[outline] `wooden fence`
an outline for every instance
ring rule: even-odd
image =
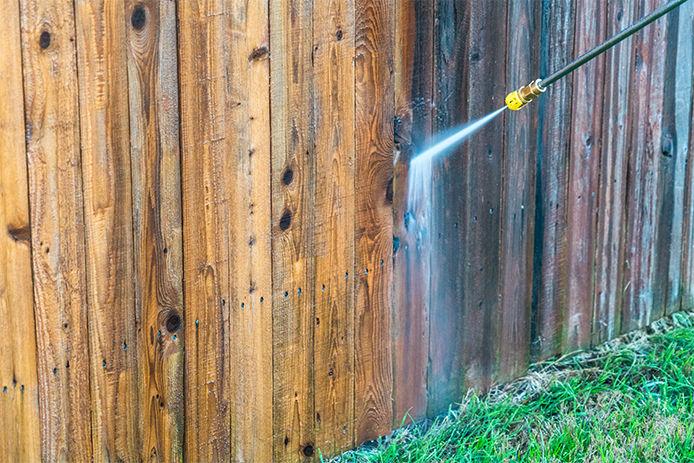
[[[521,112],[505,114],[433,166],[430,204],[410,211],[406,202],[408,161],[438,134],[501,107],[506,92],[544,74],[661,4],[665,0],[494,0],[273,0],[269,1],[73,0],[3,0],[0,4],[0,327],[0,461],[315,461],[391,431],[407,414],[416,419],[445,411],[468,387],[481,389],[522,374],[531,360],[596,344],[671,312],[694,306],[694,220],[692,92],[693,1],[552,87],[540,100]]]

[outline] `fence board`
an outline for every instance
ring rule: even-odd
[[[21,45],[18,2],[2,2],[0,6],[0,36],[5,40],[0,50],[0,166],[0,266],[0,331],[3,335],[0,341],[0,389],[0,416],[3,422],[0,426],[0,461],[39,461],[41,457],[39,398],[36,356],[36,334],[35,330],[31,260],[31,235],[24,125],[24,109],[22,79]]]
[[[127,58],[130,123],[130,157],[132,181],[135,313],[137,324],[139,410],[142,417],[140,447],[140,458],[147,459],[152,455],[164,461],[180,461],[183,454],[184,408],[183,387],[183,342],[180,326],[183,315],[183,266],[178,105],[178,79],[176,53],[176,6],[165,0],[128,0],[124,11],[127,34]],[[158,332],[167,333],[160,338]]]
[[[42,459],[49,461],[77,460],[89,461],[92,456],[90,417],[90,382],[87,303],[84,289],[86,284],[82,189],[79,145],[80,141],[77,73],[75,57],[75,31],[73,2],[65,0],[38,2],[26,0],[21,3],[22,51],[24,78],[25,117],[31,220],[33,227],[31,235],[36,329],[38,352],[39,401],[41,413]]]
[[[694,3],[685,3],[681,12],[678,37],[678,55],[681,59],[677,66],[676,103],[676,119],[678,138],[678,155],[685,164],[684,191],[684,208],[681,275],[682,295],[682,308],[689,311],[694,305],[694,164],[692,156],[694,152],[694,107],[692,100],[694,100],[694,18]]]
[[[429,280],[430,271],[429,212],[428,195],[432,179],[423,175],[424,201],[418,204],[410,203],[409,167],[411,159],[424,149],[431,140],[432,133],[433,77],[433,0],[417,1],[397,0],[395,6],[394,90],[395,98],[395,117],[394,138],[396,146],[393,187],[393,323],[392,327],[393,345],[393,424],[398,427],[401,423],[424,418],[427,410],[427,372],[429,357]]]
[[[314,222],[315,256],[315,285],[305,297],[314,299],[315,312],[314,357],[314,372],[316,447],[324,454],[332,455],[351,447],[354,442],[354,357],[355,286],[353,279],[358,272],[378,273],[380,267],[355,270],[354,229],[356,199],[354,194],[355,146],[354,46],[355,16],[353,1],[331,0],[313,4],[313,52],[314,82],[313,105],[316,165]]]
[[[355,349],[355,438],[359,442],[386,434],[393,423],[392,392],[393,387],[391,337],[392,295],[392,199],[388,193],[393,177],[394,90],[392,81],[393,59],[393,14],[394,0],[356,0],[355,65],[355,139],[356,151],[355,172],[356,216],[355,220],[356,280]]]
[[[204,461],[225,461],[230,459],[231,450],[230,425],[231,421],[230,332],[230,248],[229,209],[234,170],[227,152],[226,109],[227,64],[223,46],[228,26],[228,12],[221,0],[200,5],[196,2],[182,2],[178,4],[179,44],[179,86],[180,90],[183,222],[184,286],[185,319],[183,323],[186,344],[185,369],[185,432],[184,455],[186,459]],[[173,336],[168,331],[161,331],[162,336]],[[147,333],[158,338],[159,333]]]
[[[595,281],[592,336],[592,344],[596,345],[614,337],[620,330],[623,283],[624,235],[626,215],[625,211],[626,205],[627,171],[628,113],[631,99],[629,81],[632,58],[632,43],[630,38],[614,48],[605,58],[604,103],[603,109],[602,146],[600,150],[599,169],[598,207],[595,264]],[[620,31],[633,22],[633,10],[626,1],[617,1],[610,4],[607,14],[606,35],[610,36]]]
[[[311,2],[284,0],[270,5],[270,21],[272,61],[271,72],[272,128],[272,189],[273,283],[273,360],[274,458],[279,462],[296,460],[315,455],[315,428],[313,351],[315,318],[312,289],[316,287],[314,249],[314,223],[316,159],[314,132],[312,128],[313,114],[312,98],[313,94],[313,28]],[[292,179],[284,178],[288,169],[293,171]]]

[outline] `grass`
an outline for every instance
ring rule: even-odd
[[[344,454],[333,462],[404,462],[411,463],[458,462],[694,462],[694,314],[681,313],[668,320],[657,322],[646,330],[627,335],[589,352],[565,357],[534,365],[528,376],[507,385],[498,387],[482,398],[472,394],[467,396],[460,407],[430,423],[408,426],[379,441]]]

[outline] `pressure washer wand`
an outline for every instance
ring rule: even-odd
[[[640,20],[584,54],[562,68],[542,79],[537,79],[529,84],[511,93],[506,97],[505,101],[508,107],[513,110],[518,110],[523,107],[543,93],[549,86],[573,71],[648,25],[689,0],[674,0],[657,9],[652,12]]]

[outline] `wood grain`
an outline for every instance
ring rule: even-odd
[[[573,77],[572,127],[569,148],[567,215],[568,240],[570,244],[567,255],[569,276],[567,290],[567,302],[563,319],[563,345],[566,350],[589,347],[591,338],[594,281],[596,219],[598,196],[599,153],[602,142],[601,111],[595,111],[602,99],[605,55],[604,54],[576,70]],[[605,39],[606,12],[599,2],[592,0],[585,0],[576,3],[576,10],[582,12],[576,19],[575,29],[574,56],[579,56]]]
[[[315,324],[314,293],[316,286],[314,239],[315,229],[314,222],[316,166],[315,132],[313,126],[313,27],[312,4],[307,0],[283,0],[270,4],[270,48],[272,55],[271,71],[272,131],[272,225],[273,365],[273,439],[274,457],[277,462],[296,461],[317,456],[316,446],[314,388],[314,328]],[[288,170],[292,170],[291,182],[285,175]]]
[[[393,422],[392,391],[393,386],[391,341],[393,224],[392,205],[388,192],[393,176],[394,90],[392,77],[393,67],[393,0],[357,0],[355,4],[356,18],[355,47],[355,130],[356,158],[355,171],[356,217],[355,222],[356,276],[355,363],[355,436],[357,443],[388,433]],[[367,274],[363,269],[379,269]]]
[[[355,11],[353,1],[332,0],[313,3],[313,55],[314,77],[313,105],[316,167],[314,211],[314,228],[315,277],[314,286],[306,296],[314,298],[315,321],[314,336],[315,446],[325,455],[333,455],[354,445],[354,344],[355,290],[354,279],[357,274],[377,274],[381,272],[381,266],[355,269],[354,233],[355,207],[355,123],[354,114],[355,100],[354,49]]]
[[[184,340],[181,336],[180,322],[183,318],[183,290],[180,149],[179,145],[176,16],[175,5],[165,0],[128,0],[125,7],[129,107],[130,111],[130,160],[132,180],[133,252],[135,310],[137,325],[137,346],[140,426],[139,456],[143,460],[180,461],[183,454],[184,423],[183,352]]]
[[[397,0],[395,6],[394,90],[395,104],[395,119],[394,136],[396,147],[393,187],[393,323],[392,328],[393,372],[393,426],[400,426],[404,421],[424,419],[427,411],[427,372],[429,360],[429,340],[430,208],[427,200],[431,187],[431,177],[421,172],[423,202],[415,203],[409,199],[415,192],[415,186],[410,184],[410,161],[430,143],[432,135],[433,75],[433,44],[434,2],[430,0],[413,2],[405,0]]]
[[[184,458],[195,461],[228,461],[231,454],[230,425],[231,421],[230,332],[230,234],[229,213],[232,171],[226,136],[226,90],[228,79],[223,45],[229,24],[224,2],[220,0],[202,4],[195,2],[178,3],[179,45],[179,82],[180,96],[183,241],[185,318],[182,322],[185,336],[185,427]],[[163,330],[161,336],[174,335]],[[152,332],[149,336],[158,337],[160,333]]]
[[[37,374],[37,350],[34,314],[31,249],[31,235],[25,138],[22,69],[20,33],[19,4],[15,1],[0,3],[0,35],[5,41],[0,50],[0,166],[0,266],[0,330],[3,334],[0,343],[0,387],[2,391],[0,398],[0,461],[39,461],[41,457],[39,398],[39,388]]]
[[[125,38],[124,3],[120,1],[110,3],[77,1],[75,6],[80,106],[80,125],[85,224],[85,241],[91,376],[92,435],[94,458],[98,461],[135,460],[139,453],[139,441],[136,330],[133,285],[127,276],[133,273],[132,218],[129,131],[128,86],[125,50],[122,46]]]
[[[560,352],[561,348],[563,315],[566,311],[568,270],[567,252],[568,248],[567,233],[568,141],[571,133],[573,76],[569,75],[551,86],[538,102],[539,117],[537,125],[543,129],[538,138],[535,225],[533,267],[533,313],[531,331],[531,351],[533,359],[543,359]],[[540,75],[548,75],[572,58],[574,38],[574,2],[542,0],[542,18]]]
[[[39,401],[41,416],[42,459],[48,461],[90,461],[92,457],[91,432],[88,316],[86,295],[85,248],[81,171],[78,92],[73,2],[65,0],[38,2],[27,0],[21,2],[22,52],[24,79],[24,96],[31,221],[33,227],[31,235],[39,386]],[[21,388],[21,383],[12,386]]]
[[[272,285],[271,216],[270,87],[268,2],[228,2],[229,20],[224,41],[228,46],[228,55],[225,59],[226,84],[225,117],[226,168],[230,174],[228,216],[230,239],[230,329],[229,333],[230,353],[230,370],[231,461],[245,462],[272,461],[273,449],[272,429],[273,425],[272,311],[273,303]]]
[[[629,130],[628,115],[631,100],[629,79],[632,62],[632,39],[628,39],[605,55],[605,63],[602,116],[602,145],[599,156],[599,169],[598,204],[595,264],[595,283],[592,322],[591,344],[596,345],[614,337],[620,331],[623,288],[624,233],[626,216],[627,162],[627,146]],[[612,3],[607,11],[606,36],[611,36],[623,29],[633,22],[633,12],[626,1],[617,1]]]

